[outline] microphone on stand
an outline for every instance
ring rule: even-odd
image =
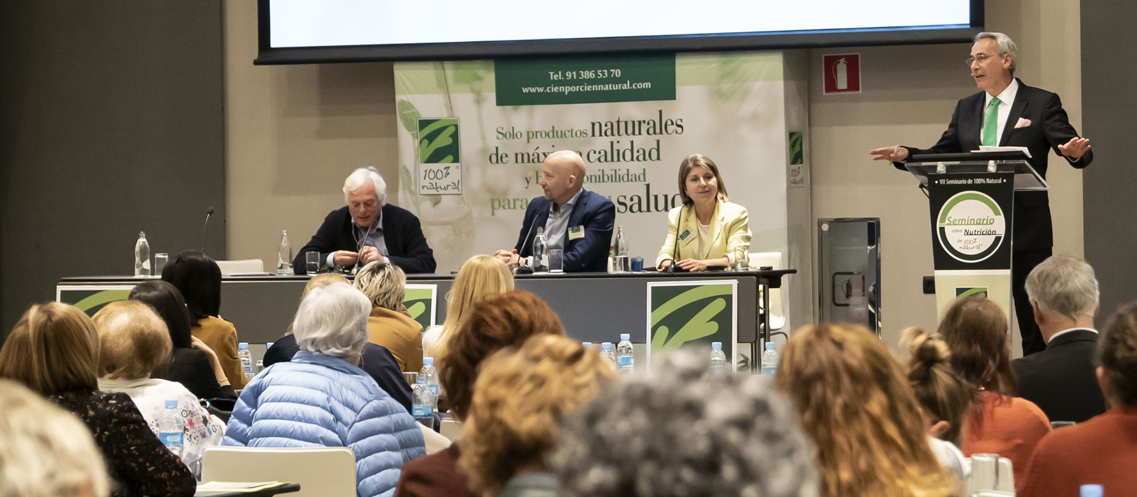
[[[204,224],[202,245],[201,249],[204,255],[204,247],[206,243],[206,239],[208,231],[208,226],[209,220],[211,216],[214,212],[214,208],[210,206],[207,210]]]

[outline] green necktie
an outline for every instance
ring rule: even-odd
[[[998,111],[998,106],[1001,102],[996,96],[989,102],[982,135],[982,145],[987,146],[997,146],[997,141]]]

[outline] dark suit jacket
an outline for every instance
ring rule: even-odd
[[[411,388],[403,376],[393,355],[384,347],[369,342],[365,344],[359,367],[375,380],[379,387],[389,394],[392,398],[405,407],[409,413],[412,407]],[[290,362],[292,358],[300,349],[297,343],[295,336],[290,334],[274,342],[273,346],[267,350],[262,359],[263,364],[266,368],[278,362]]]
[[[382,208],[382,223],[384,242],[389,253],[389,261],[407,273],[434,273],[436,266],[436,262],[424,236],[418,218],[408,210],[386,203]],[[318,251],[320,255],[320,265],[324,266],[329,253],[339,250],[357,251],[357,246],[352,231],[352,222],[349,207],[345,206],[330,213],[311,240],[299,251],[293,263],[296,275],[306,274],[305,253],[311,251]]]
[[[606,272],[615,216],[615,208],[613,203],[605,197],[583,189],[570,216],[567,227],[584,226],[584,237],[570,241],[567,228],[564,243],[563,264],[565,272]],[[542,196],[534,198],[528,205],[517,243],[515,247],[521,257],[527,257],[532,254],[534,239],[536,235],[536,227],[544,227],[547,220],[551,202]]]
[[[999,145],[1026,147],[1031,153],[1030,165],[1045,179],[1050,149],[1061,155],[1056,147],[1079,135],[1070,123],[1057,94],[1037,88],[1027,86],[1018,80],[1019,86],[1006,123]],[[1053,232],[1047,192],[1016,192],[1013,216],[1013,250],[1035,250],[1051,248],[1053,244]],[[927,150],[906,146],[910,155],[933,153],[957,153],[978,150],[981,143],[982,119],[985,101],[985,92],[980,92],[959,101],[947,129],[936,144]],[[1092,162],[1093,157],[1091,149],[1076,162],[1068,161],[1075,168],[1084,168]],[[1030,126],[1015,128],[1020,118],[1031,121]],[[897,168],[905,170],[903,163],[894,163]]]
[[[1091,330],[1071,330],[1053,338],[1047,345],[1046,350],[1012,361],[1019,378],[1018,396],[1035,403],[1053,421],[1072,421],[1080,423],[1106,411],[1104,398],[1098,385],[1093,357],[1099,335]]]

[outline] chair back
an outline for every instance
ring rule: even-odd
[[[779,330],[783,328],[785,324],[785,306],[781,288],[770,289],[770,331]],[[761,253],[752,253],[748,254],[748,264],[751,269],[756,269],[762,267],[769,267],[776,270],[783,269],[782,258],[782,252],[765,252]]]
[[[262,260],[258,259],[247,259],[245,260],[219,260],[215,261],[218,265],[221,271],[223,277],[227,277],[232,273],[255,273],[264,272],[264,264]]]
[[[258,448],[222,446],[205,449],[202,461],[202,481],[250,482],[265,481],[277,481],[300,484],[300,491],[291,495],[298,496],[352,497],[357,496],[356,464],[354,451],[345,447],[294,448]]]

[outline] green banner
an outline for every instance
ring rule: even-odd
[[[649,322],[649,365],[661,361],[666,352],[688,347],[704,348],[709,355],[712,342],[722,342],[722,350],[732,364],[737,364],[736,281],[724,282],[720,280],[711,282],[685,282],[649,283],[648,288]]]
[[[637,101],[676,100],[676,67],[674,54],[661,55],[643,55],[611,57],[504,59],[494,61],[496,101],[497,106],[545,105]]]

